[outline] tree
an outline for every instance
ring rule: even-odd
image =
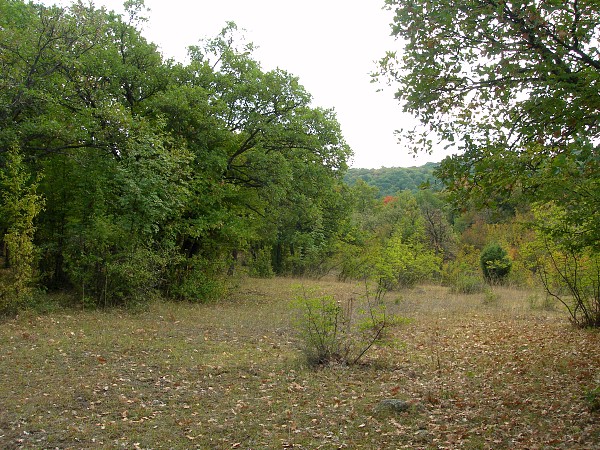
[[[501,247],[498,243],[489,243],[482,251],[480,257],[480,265],[485,279],[490,283],[500,283],[506,280],[510,272],[512,265],[512,263],[505,249]]]
[[[381,61],[381,72],[399,85],[398,98],[404,102],[404,108],[418,117],[423,125],[423,130],[409,130],[406,134],[415,149],[432,149],[433,136],[458,148],[459,153],[443,161],[437,174],[446,185],[456,206],[487,207],[509,211],[524,205],[538,209],[552,203],[556,216],[552,222],[535,220],[530,224],[545,241],[550,261],[557,262],[555,250],[559,252],[565,265],[550,263],[543,264],[546,290],[552,295],[563,290],[584,299],[575,303],[573,321],[580,322],[577,313],[584,304],[598,305],[588,282],[583,289],[579,283],[583,278],[570,277],[572,267],[579,274],[580,262],[586,267],[594,267],[600,253],[600,93],[598,86],[600,79],[600,2],[596,0],[474,0],[448,1],[416,0],[410,1],[386,0],[387,7],[395,10],[392,32],[406,43],[401,59],[391,52]],[[582,321],[598,326],[593,306]]]
[[[12,314],[30,298],[34,284],[36,250],[33,241],[35,231],[34,220],[43,207],[43,199],[37,194],[38,180],[31,181],[17,148],[12,147],[5,155],[4,167],[0,174],[0,231],[5,245],[6,273],[0,285],[0,315]]]
[[[415,194],[420,207],[424,222],[425,230],[431,247],[434,249],[436,256],[441,256],[445,260],[453,258],[455,253],[456,241],[456,237],[448,219],[448,215],[444,210],[447,204],[441,195],[435,193],[429,190],[423,190]]]
[[[220,179],[236,193],[230,200],[237,204],[236,210],[244,231],[230,249],[234,252],[254,238],[259,248],[266,246],[273,247],[273,261],[277,272],[301,273],[317,266],[330,251],[345,207],[340,198],[341,183],[351,151],[343,138],[334,111],[310,107],[311,97],[294,76],[280,69],[264,72],[257,61],[252,58],[253,44],[244,42],[234,23],[229,23],[216,38],[206,41],[203,46],[191,48],[190,81],[208,92],[210,100],[215,106],[215,115],[229,135],[223,146]]]
[[[407,131],[415,149],[432,149],[432,132],[446,142],[457,145],[462,154],[445,159],[438,174],[462,204],[467,197],[483,205],[501,205],[511,196],[518,195],[525,202],[554,200],[571,212],[565,219],[572,224],[584,224],[577,238],[582,246],[600,247],[600,159],[598,155],[598,139],[600,135],[600,54],[598,48],[600,33],[600,3],[596,0],[474,0],[448,1],[418,0],[408,1],[386,0],[387,7],[395,11],[393,34],[405,42],[403,56],[390,52],[381,62],[381,73],[400,85],[397,94],[406,110],[417,116],[425,127],[423,132]]]

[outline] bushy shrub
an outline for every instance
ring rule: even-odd
[[[600,250],[592,245],[582,245],[573,238],[587,225],[576,225],[569,222],[569,212],[550,203],[532,207],[535,218],[534,226],[537,232],[535,237],[524,249],[531,268],[540,278],[548,296],[565,306],[574,326],[600,328]]]
[[[431,278],[434,274],[439,273],[441,265],[441,258],[435,255],[435,253],[420,242],[404,242],[403,238],[398,233],[388,240],[376,265],[377,276],[384,281],[388,289],[392,289],[398,287],[413,287],[417,284]]]
[[[483,292],[485,288],[485,282],[478,270],[479,251],[474,247],[470,245],[463,245],[458,251],[454,260],[449,261],[444,264],[442,272],[442,278],[444,285],[449,286],[452,293],[463,294],[474,294]]]
[[[164,267],[165,261],[160,255],[148,249],[140,248],[127,251],[96,253],[92,252],[73,255],[69,258],[68,273],[81,299],[83,306],[90,307],[131,306],[147,302],[159,284]]]
[[[585,393],[585,399],[591,412],[600,412],[600,386],[598,386],[593,389],[589,390]]]
[[[23,160],[17,148],[12,148],[6,152],[3,166],[0,171],[0,242],[3,242],[5,251],[5,267],[0,276],[0,315],[13,315],[32,298],[34,281],[36,273],[36,259],[38,252],[34,242],[35,227],[34,222],[37,216],[43,208],[44,200],[37,193],[39,178],[33,182],[29,181],[30,176],[24,165]]]
[[[166,293],[168,297],[191,302],[206,302],[218,299],[227,292],[228,286],[223,275],[226,271],[226,264],[224,260],[216,259],[211,261],[200,256],[196,256],[192,258],[182,259],[174,270],[169,278],[170,288]]]
[[[310,367],[335,363],[350,365],[357,363],[373,345],[384,337],[384,331],[390,323],[390,319],[387,314],[383,305],[374,306],[368,298],[358,301],[350,299],[345,302],[337,301],[332,295],[318,295],[315,290],[302,289],[300,293],[295,299],[294,306],[295,311],[294,324],[302,345],[302,350]]]
[[[540,299],[538,294],[531,294],[526,299],[529,305],[530,309],[535,310],[540,310],[551,311],[555,309],[555,302],[552,297],[548,295],[544,295],[542,299]]]
[[[480,258],[480,264],[485,280],[491,283],[501,283],[505,281],[511,271],[512,263],[505,249],[496,243],[489,244],[482,250]]]
[[[484,305],[489,305],[487,306],[496,305],[500,299],[500,295],[496,292],[489,288],[484,291],[484,296],[482,301]]]

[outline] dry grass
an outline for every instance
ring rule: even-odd
[[[599,332],[571,328],[564,313],[531,308],[531,293],[510,289],[495,289],[493,299],[484,295],[458,296],[436,285],[390,294],[385,299],[390,310],[413,319],[411,323],[391,329],[395,344],[375,349],[362,366],[306,369],[289,323],[293,284],[317,285],[343,300],[363,293],[362,286],[328,281],[275,279],[245,281],[233,297],[213,305],[154,304],[143,313],[60,312],[42,316],[27,314],[0,326],[0,448],[23,448],[192,448],[209,449],[346,448],[383,449],[406,448],[528,448],[592,449],[600,447],[599,414],[591,412],[584,394],[600,384]],[[387,398],[407,399],[415,407],[397,415],[376,413],[377,402]]]

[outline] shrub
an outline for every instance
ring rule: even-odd
[[[473,294],[480,293],[484,292],[485,288],[484,280],[482,280],[480,276],[468,274],[459,274],[453,282],[450,289],[451,293],[462,294]]]
[[[0,315],[13,315],[22,307],[32,299],[36,265],[37,249],[34,243],[35,226],[34,221],[43,208],[44,200],[37,193],[39,178],[31,182],[30,177],[18,149],[12,148],[6,152],[4,164],[0,172],[0,239],[7,253],[5,257],[5,267],[0,276]]]
[[[471,294],[482,293],[485,288],[485,282],[478,270],[478,263],[480,252],[471,245],[463,245],[459,250],[454,260],[446,262],[443,267],[442,276],[443,283],[450,287],[451,293],[464,294]]]
[[[484,305],[496,305],[498,302],[500,298],[499,294],[490,289],[486,289],[484,293],[483,302]]]
[[[344,303],[336,300],[332,295],[317,295],[315,290],[309,291],[303,288],[295,300],[294,305],[296,312],[294,320],[294,325],[298,333],[307,362],[311,366],[325,365],[331,363],[337,363],[347,365],[356,364],[376,342],[381,341],[384,336],[384,331],[390,323],[390,319],[387,314],[383,305],[374,306],[367,295],[362,302],[351,298]]]
[[[568,212],[549,204],[534,206],[535,221],[534,225],[537,231],[536,237],[524,249],[528,256],[532,270],[539,276],[548,296],[564,305],[567,310],[574,326],[600,328],[600,251],[593,245],[582,245],[571,238],[581,232],[585,225],[574,225],[568,222]]]
[[[555,303],[549,295],[545,295],[541,301],[538,294],[532,294],[527,297],[527,301],[531,310],[542,310],[551,311],[555,309]]]
[[[226,262],[218,258],[213,260],[209,260],[200,256],[196,256],[191,258],[182,258],[176,266],[172,268],[172,272],[169,278],[169,289],[165,294],[169,297],[181,300],[200,303],[215,300],[221,297],[226,293],[228,288],[226,280],[223,275],[226,271]]]
[[[593,389],[589,390],[585,393],[585,399],[591,412],[600,412],[600,386],[598,386]]]
[[[441,258],[435,255],[435,253],[420,242],[404,242],[402,237],[397,233],[386,243],[375,269],[379,278],[383,280],[387,288],[391,289],[399,287],[413,287],[417,284],[431,278],[440,271],[441,263]]]
[[[164,268],[165,262],[161,256],[151,250],[143,248],[136,248],[114,252],[106,251],[102,254],[89,251],[68,259],[68,273],[80,297],[83,306],[93,308],[97,307],[132,306],[147,302],[157,288]]]
[[[506,251],[498,243],[488,244],[481,252],[480,264],[485,280],[491,283],[501,283],[505,281],[511,271],[512,263]]]

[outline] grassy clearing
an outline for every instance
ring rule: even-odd
[[[385,300],[392,311],[414,320],[391,330],[395,344],[374,349],[362,365],[311,370],[304,366],[290,322],[289,302],[297,279],[246,280],[234,296],[215,305],[154,303],[149,310],[137,314],[117,312],[55,312],[42,316],[25,314],[0,326],[0,448],[197,448],[204,449],[323,448],[433,448],[569,448],[590,449],[600,447],[599,412],[592,412],[586,394],[600,384],[600,338],[598,332],[572,329],[561,310],[532,309],[531,292],[497,288],[492,302],[482,294],[468,296],[451,294],[443,287],[427,286],[388,295]],[[301,280],[307,285],[318,285],[342,300],[363,293],[361,286],[334,282]],[[398,414],[377,412],[378,402],[393,397],[412,403],[412,409]]]

